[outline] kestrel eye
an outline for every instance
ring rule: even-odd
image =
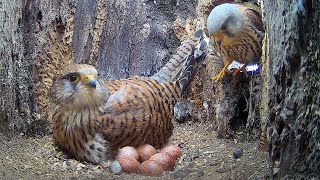
[[[69,77],[69,81],[72,83],[76,82],[78,79],[77,75],[75,74],[70,74]]]

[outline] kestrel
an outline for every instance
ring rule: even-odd
[[[202,29],[201,29],[197,31],[193,34],[194,35],[183,41],[181,45],[178,49],[176,54],[172,57],[164,67],[151,77],[151,79],[155,79],[159,82],[172,81],[177,80],[185,64],[185,63],[184,59],[194,46],[198,44],[200,46],[199,41],[200,39],[204,39],[203,33],[204,33]],[[204,47],[200,47],[200,49],[204,49]],[[204,43],[200,44],[204,46]]]
[[[224,67],[217,75],[212,78],[213,80],[218,81],[228,72],[227,67],[234,61],[244,64],[241,68],[235,70],[234,75],[237,75],[240,71],[244,72],[246,77],[248,77],[246,66],[249,64],[254,63],[260,59],[261,55],[262,40],[264,36],[264,29],[262,21],[261,16],[258,12],[243,5],[237,4],[232,4],[227,3],[216,6],[211,12],[207,20],[207,25],[208,35],[212,42],[212,46],[221,54],[223,59]]]
[[[140,77],[134,77],[126,79],[116,80],[108,80],[104,81],[98,80],[97,71],[93,66],[83,64],[73,65],[67,68],[65,72],[54,80],[51,90],[51,97],[52,101],[55,105],[52,115],[53,129],[53,137],[60,147],[74,157],[80,160],[88,161],[95,164],[99,164],[107,161],[113,158],[118,149],[125,146],[138,146],[144,144],[149,144],[159,148],[167,143],[168,139],[172,133],[172,128],[171,118],[174,105],[187,87],[197,70],[198,66],[204,58],[205,54],[201,53],[206,44],[202,39],[202,30],[201,37],[196,37],[200,46],[191,46],[191,49],[181,49],[190,52],[180,60],[177,56],[168,62],[166,67],[174,68],[170,70],[161,69],[163,73],[156,75],[160,80],[155,77],[148,78]],[[169,75],[170,71],[180,75],[176,80],[160,82],[164,79],[158,77],[166,77],[170,80]],[[174,72],[177,68],[179,73]],[[181,51],[177,54],[184,54]]]

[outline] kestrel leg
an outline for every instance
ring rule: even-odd
[[[228,67],[232,62],[233,61],[225,60],[224,59],[224,64],[225,64],[224,68],[215,76],[210,79],[215,80],[213,81],[217,82],[222,78],[226,75],[224,74],[227,74],[231,72],[227,69]]]
[[[243,65],[241,68],[234,70],[233,76],[235,76],[241,71],[244,73],[246,78],[250,77],[249,76],[247,72],[246,67],[248,65]]]

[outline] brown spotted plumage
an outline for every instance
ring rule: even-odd
[[[228,72],[227,68],[234,60],[245,65],[239,69],[235,70],[234,75],[236,75],[241,71],[245,72],[246,78],[248,75],[245,68],[248,64],[256,62],[260,59],[261,53],[262,40],[264,36],[264,30],[263,25],[260,14],[256,11],[245,6],[237,4],[232,4],[226,3],[218,6],[213,9],[210,14],[207,21],[207,30],[208,35],[212,41],[212,47],[219,51],[223,58],[224,67],[216,76],[211,79],[218,81]]]
[[[159,148],[166,143],[171,134],[172,127],[171,120],[171,114],[174,103],[180,98],[181,94],[180,84],[177,82],[168,82],[160,83],[156,80],[140,78],[139,77],[115,81],[108,81],[106,85],[110,92],[114,92],[109,98],[105,106],[106,111],[99,119],[101,122],[101,129],[111,147],[116,150],[121,147],[128,145],[135,147],[142,144],[151,144],[157,148]],[[118,82],[121,81],[121,87],[117,87]]]
[[[204,47],[205,43],[202,39],[202,30],[197,41],[200,45],[197,51],[195,45],[188,46],[184,45],[187,49],[182,48],[184,52],[179,55],[180,59],[176,57],[169,61],[165,67],[170,67],[162,70],[156,77],[154,76],[149,78],[139,77],[133,77],[128,79],[97,81],[97,72],[95,68],[89,65],[74,65],[68,68],[65,73],[54,80],[51,91],[51,97],[55,105],[52,116],[53,126],[53,137],[62,149],[78,159],[88,161],[96,164],[104,162],[114,157],[114,153],[120,148],[126,146],[138,146],[144,144],[150,144],[158,148],[166,144],[172,133],[172,128],[171,117],[173,110],[174,104],[179,98],[190,82],[199,65],[204,58],[204,53],[199,53]],[[175,73],[177,77],[170,76],[170,72]],[[195,41],[190,41],[195,44]]]

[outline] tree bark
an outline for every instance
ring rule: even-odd
[[[21,27],[23,23],[23,4],[12,1],[1,1],[0,6],[0,47],[0,54],[1,58],[0,65],[0,97],[0,109],[1,107],[0,116],[0,130],[4,132],[8,132],[8,130],[25,131],[28,129],[28,125],[33,121],[32,119],[36,117],[34,113],[34,103],[32,99],[33,94],[30,90],[32,87],[30,76],[31,76],[30,67],[30,61],[25,58],[25,48],[23,45],[23,31]]]
[[[261,115],[263,124],[267,125],[270,156],[272,163],[272,169],[275,177],[284,177],[291,178],[295,177],[308,179],[314,177],[319,177],[320,163],[320,155],[319,151],[320,137],[319,124],[320,120],[319,107],[320,109],[319,92],[320,87],[319,80],[319,53],[320,49],[319,22],[320,2],[316,0],[308,1],[262,1],[263,14],[267,31],[264,59],[264,64],[262,76],[264,77],[263,88],[262,111]]]

